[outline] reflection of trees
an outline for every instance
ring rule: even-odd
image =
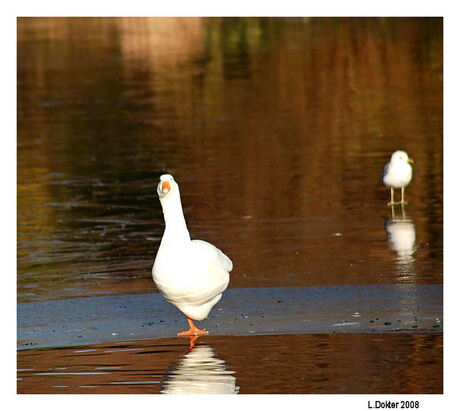
[[[165,169],[175,174],[183,192],[185,209],[194,237],[204,237],[238,259],[238,272],[254,272],[268,281],[285,271],[297,272],[322,256],[317,249],[330,246],[330,239],[318,238],[311,244],[313,222],[340,207],[352,212],[361,201],[374,201],[382,164],[395,146],[402,146],[416,158],[417,173],[407,195],[412,199],[430,198],[426,206],[437,209],[437,225],[421,221],[416,230],[435,249],[441,249],[442,151],[442,23],[440,19],[274,19],[181,18],[123,19],[38,18],[18,20],[18,159],[19,273],[25,258],[53,238],[42,255],[44,263],[51,255],[60,275],[69,272],[68,262],[91,261],[94,274],[109,272],[119,279],[128,274],[148,280],[155,243],[145,241],[146,236],[161,236],[161,212],[154,197],[157,174]],[[273,263],[268,271],[266,253],[249,254],[248,250],[269,250]],[[276,251],[282,243],[284,248],[301,250],[298,254]],[[349,273],[348,282],[358,279],[361,273]],[[68,249],[79,251],[78,258],[69,257]],[[140,259],[131,265],[125,260],[134,256]],[[288,219],[299,219],[299,225],[287,224]],[[362,260],[372,252],[360,249]],[[35,273],[38,267],[27,266],[28,273]],[[124,223],[105,223],[108,219]]]
[[[288,393],[292,394],[371,393],[438,393],[442,391],[442,358],[443,342],[441,333],[327,333],[323,334],[272,335],[244,337],[226,337],[221,340],[213,338],[213,347],[226,358],[227,362],[236,375],[240,394]]]

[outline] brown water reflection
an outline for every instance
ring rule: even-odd
[[[442,283],[442,18],[323,19],[189,18],[148,19],[100,18],[22,18],[18,20],[18,298],[20,302],[83,295],[144,292],[153,290],[150,271],[163,229],[161,210],[154,191],[158,176],[164,169],[174,174],[181,187],[186,216],[193,237],[206,239],[222,248],[236,263],[230,287],[248,287],[399,283]],[[379,181],[382,167],[395,148],[405,148],[415,160],[415,177],[408,190],[408,212],[416,229],[416,248],[410,268],[401,275],[399,258],[387,241],[383,218],[392,215],[386,205],[388,194]]]
[[[343,334],[280,335],[241,337],[221,337],[217,336],[200,338],[190,353],[187,348],[187,339],[169,339],[54,349],[38,349],[18,352],[18,393],[158,393],[180,388],[182,393],[188,392],[291,393],[443,393],[442,352],[443,334]]]

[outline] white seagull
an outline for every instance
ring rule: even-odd
[[[407,204],[404,200],[404,189],[410,182],[412,178],[412,168],[411,164],[413,161],[404,150],[398,150],[393,153],[389,162],[385,164],[382,177],[383,182],[386,186],[391,188],[391,201],[387,205],[403,204]],[[401,188],[401,202],[394,202],[394,188]]]
[[[180,196],[179,186],[170,174],[165,174],[160,177],[157,192],[162,206],[165,223],[165,230],[155,260],[152,270],[153,279],[160,293],[186,316],[189,324],[189,330],[179,333],[178,336],[190,336],[208,334],[208,331],[201,330],[196,327],[192,320],[200,321],[206,318],[211,309],[221,298],[222,294],[229,284],[230,277],[229,273],[233,267],[232,261],[220,250],[210,243],[200,240],[191,240],[184,216]]]

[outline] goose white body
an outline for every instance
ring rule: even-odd
[[[233,267],[232,261],[220,250],[211,244],[201,240],[191,240],[183,213],[178,185],[170,175],[162,175],[158,190],[165,220],[165,230],[161,242],[152,270],[153,279],[158,289],[165,298],[189,318],[200,321],[206,318],[212,308],[221,298],[222,294],[229,284],[230,277],[229,273]],[[161,183],[168,180],[170,189],[165,193],[161,191]]]

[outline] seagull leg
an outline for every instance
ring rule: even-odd
[[[387,202],[387,206],[393,205],[397,203],[394,202],[394,189],[395,188],[391,187],[391,200],[388,204]]]
[[[179,336],[191,336],[204,335],[208,334],[208,331],[202,330],[196,327],[193,322],[191,318],[187,317],[187,318],[189,325],[189,330],[184,331],[177,334]]]
[[[401,204],[406,204],[408,203],[404,201],[404,188],[406,187],[402,187],[401,190]]]

